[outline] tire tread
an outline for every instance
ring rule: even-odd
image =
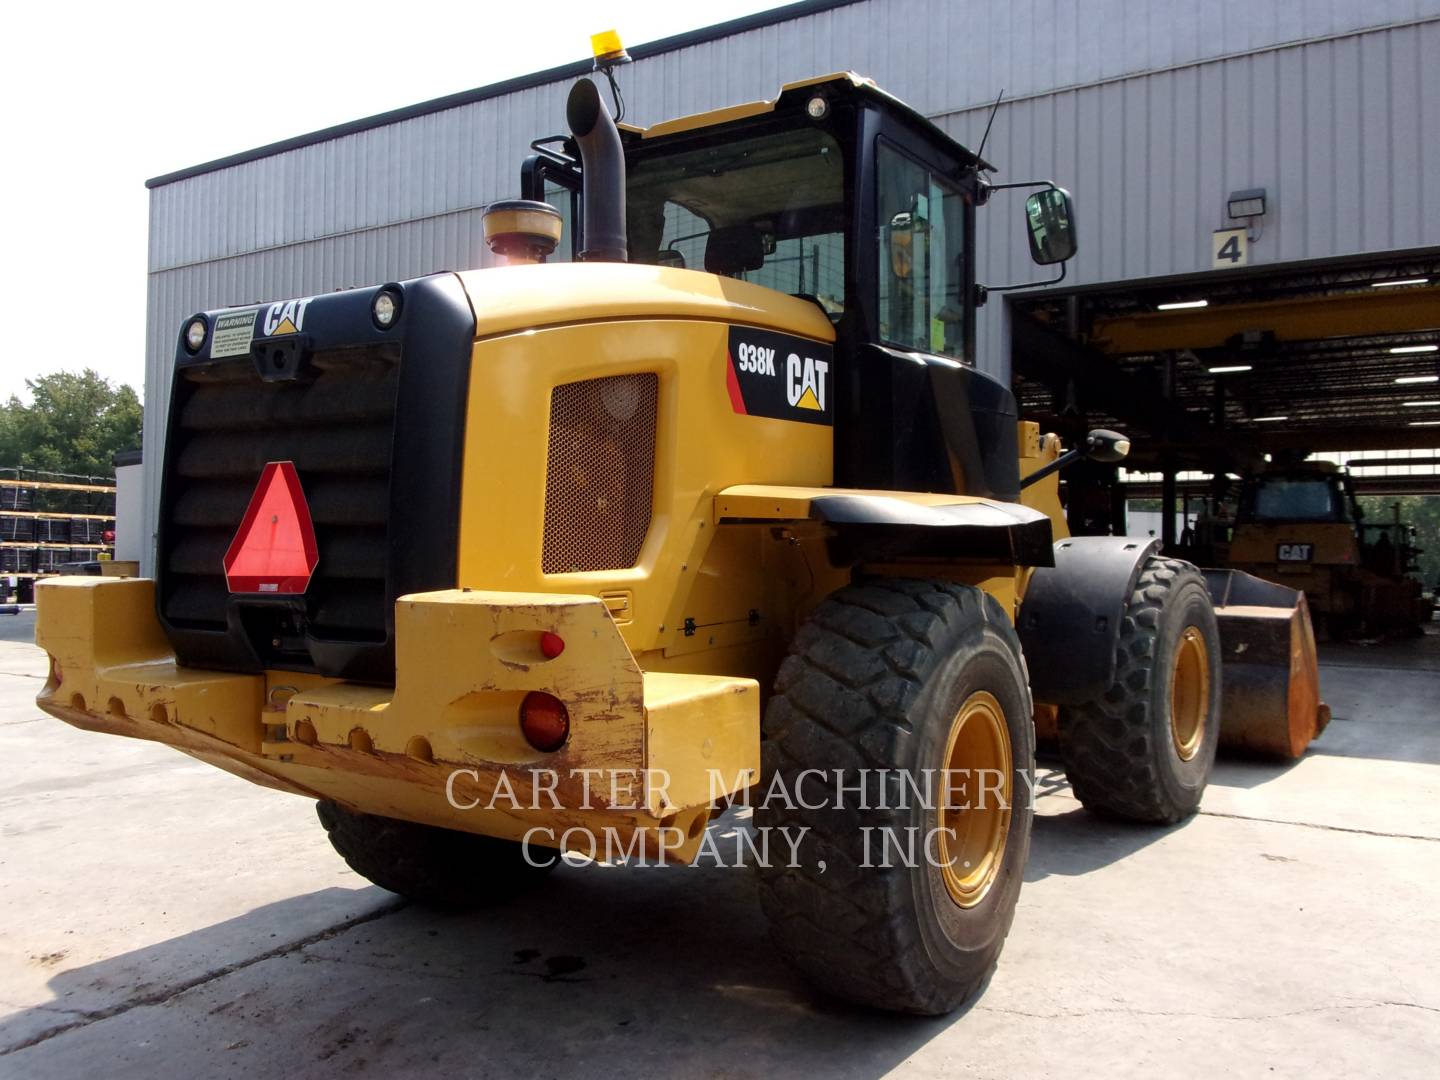
[[[943,657],[942,644],[958,630],[982,621],[998,633],[1020,667],[1025,701],[1029,694],[1019,639],[999,603],[977,588],[933,580],[883,579],[841,589],[823,602],[797,636],[776,680],[777,694],[764,714],[761,791],[767,790],[775,773],[794,778],[803,770],[894,769],[901,745],[915,736],[910,712],[933,666]],[[897,825],[900,812],[846,807],[813,811],[785,806],[765,810],[765,824],[771,827],[806,827],[827,870],[817,874],[809,867],[760,867],[758,892],[780,955],[816,985],[833,994],[873,1007],[931,1015],[949,1012],[974,991],[993,968],[999,945],[984,970],[961,992],[935,981],[919,930],[903,898],[904,876],[861,869],[860,825]],[[996,941],[1002,943],[1013,919],[1013,906]]]
[[[1073,794],[1088,809],[1117,817],[1166,825],[1188,817],[1196,808],[1176,803],[1166,791],[1155,756],[1155,743],[1150,720],[1152,679],[1156,676],[1154,661],[1162,611],[1172,595],[1186,582],[1205,583],[1197,568],[1183,560],[1151,557],[1143,569],[1122,616],[1114,679],[1098,700],[1060,710],[1059,750]]]

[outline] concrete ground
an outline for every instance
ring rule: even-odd
[[[1440,1049],[1440,655],[1440,635],[1415,644],[1328,650],[1321,683],[1336,720],[1303,760],[1290,766],[1221,762],[1200,815],[1179,827],[1154,829],[1102,822],[1083,812],[1047,767],[1025,890],[999,970],[974,1005],[938,1021],[870,1014],[817,997],[773,956],[745,869],[561,869],[543,889],[499,911],[459,918],[413,908],[353,875],[330,849],[309,802],[253,787],[161,747],[76,731],[34,709],[45,661],[33,645],[0,644],[0,1077],[389,1076],[955,1076],[1389,1076],[1431,1073]],[[25,616],[0,617],[0,635],[23,631]]]

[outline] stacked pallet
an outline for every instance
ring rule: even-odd
[[[81,477],[14,468],[0,468],[0,595],[0,602],[13,595],[22,602],[32,598],[35,578],[61,572],[70,564],[91,562],[113,556],[115,485],[109,478]]]

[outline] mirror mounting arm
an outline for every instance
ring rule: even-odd
[[[1066,264],[1062,262],[1059,266],[1059,273],[1053,278],[1046,280],[1020,282],[1003,285],[982,285],[977,283],[976,290],[976,306],[983,306],[987,294],[993,292],[1006,292],[1021,289],[1055,284],[1063,280],[1066,276]]]
[[[1094,429],[1087,436],[1084,442],[1064,453],[1022,479],[1020,487],[1024,489],[1081,459],[1089,458],[1103,464],[1115,464],[1127,457],[1130,450],[1130,440],[1120,433],[1104,429]]]
[[[1030,474],[1022,479],[1020,485],[1022,490],[1079,460],[1086,456],[1086,448],[1082,445],[1071,449]]]
[[[1004,183],[992,183],[985,181],[983,185],[986,190],[988,199],[988,192],[1011,189],[1043,188],[1057,190],[1062,190],[1054,181],[1046,179],[1037,179]]]

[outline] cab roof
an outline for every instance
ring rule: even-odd
[[[823,90],[827,96],[872,102],[918,127],[934,138],[950,146],[964,165],[993,172],[996,168],[966,148],[928,118],[898,98],[879,87],[873,80],[851,71],[843,71],[785,83],[774,98],[734,105],[661,122],[647,128],[623,123],[618,125],[625,139],[632,144],[673,135],[685,134],[772,112],[805,91]]]

